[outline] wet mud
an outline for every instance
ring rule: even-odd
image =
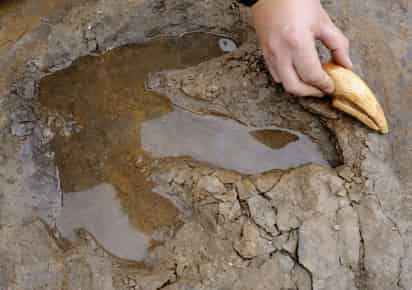
[[[153,191],[152,168],[159,163],[159,158],[188,156],[215,166],[248,174],[258,174],[274,168],[284,169],[309,163],[328,165],[317,145],[301,133],[277,129],[254,130],[233,121],[217,117],[197,116],[192,113],[174,109],[169,99],[145,88],[145,81],[149,73],[167,69],[182,69],[222,55],[227,48],[227,44],[222,45],[222,37],[205,33],[189,33],[178,38],[160,39],[141,45],[118,48],[100,56],[90,56],[79,59],[70,67],[44,78],[39,85],[39,101],[49,116],[47,121],[55,134],[51,146],[55,154],[63,192],[63,211],[58,220],[58,227],[66,237],[73,237],[73,229],[86,228],[111,253],[122,258],[135,259],[145,257],[151,235],[159,228],[177,225],[179,218],[179,211],[166,195],[159,195]],[[124,210],[123,214],[115,212],[119,201]],[[118,200],[112,198],[113,210],[109,205],[110,196],[114,194]],[[127,224],[127,220],[136,227],[135,232]]]
[[[263,144],[273,149],[280,149],[288,145],[289,143],[296,142],[300,139],[298,136],[292,133],[283,130],[271,129],[263,129],[265,130],[260,130],[252,131],[250,134],[257,140]]]
[[[229,1],[106,1],[58,1],[2,1],[0,15],[0,139],[0,289],[55,289],[132,290],[223,289],[244,290],[283,289],[306,290],[403,290],[412,288],[412,237],[409,150],[410,123],[407,110],[410,79],[410,10],[405,1],[351,0],[322,2],[334,21],[350,39],[354,70],[371,86],[383,105],[392,131],[384,137],[374,133],[358,122],[332,108],[328,99],[297,98],[288,94],[271,80],[257,45],[255,33],[249,25],[250,10]],[[321,50],[321,57],[326,60],[329,56]]]
[[[67,199],[76,194],[78,201],[79,192],[91,189],[104,183],[113,185],[130,221],[138,230],[150,235],[158,228],[164,226],[171,226],[177,223],[179,212],[169,200],[153,192],[153,184],[150,178],[152,164],[155,160],[142,149],[140,131],[143,123],[160,117],[173,110],[171,103],[166,97],[146,90],[144,83],[148,73],[171,68],[182,68],[223,54],[218,43],[221,37],[205,33],[184,34],[181,38],[159,39],[143,45],[123,47],[109,52],[101,56],[81,58],[70,67],[46,78],[40,83],[39,100],[42,105],[53,113],[47,120],[57,133],[52,144],[60,174],[62,189]],[[117,220],[112,220],[112,228],[117,227]],[[84,192],[86,204],[90,198]],[[78,215],[74,207],[71,215]],[[99,227],[110,227],[106,222]],[[118,235],[112,235],[112,239],[116,239]],[[104,220],[95,219],[96,223]]]

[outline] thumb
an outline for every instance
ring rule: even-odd
[[[352,68],[352,63],[349,54],[349,41],[345,36],[335,25],[330,19],[329,24],[323,25],[317,38],[322,41],[324,44],[331,52],[333,59],[336,63],[348,68]]]

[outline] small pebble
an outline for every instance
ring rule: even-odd
[[[237,45],[232,39],[226,38],[220,38],[218,43],[221,50],[225,52],[231,52],[237,49]]]

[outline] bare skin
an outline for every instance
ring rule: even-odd
[[[277,82],[282,83],[286,91],[296,96],[315,96],[319,97],[334,91],[334,83],[327,73],[323,70],[316,50],[315,39],[322,41],[325,46],[330,49],[334,62],[348,68],[352,66],[349,54],[349,44],[348,40],[332,21],[322,6],[319,0],[259,0],[252,8],[255,27],[265,60],[273,78]]]

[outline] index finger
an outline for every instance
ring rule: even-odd
[[[305,47],[298,48],[294,54],[293,61],[296,70],[301,80],[308,85],[313,86],[317,88],[326,93],[332,93],[334,90],[334,83],[330,77],[322,68],[318,54],[316,49],[315,40],[313,36],[309,36],[305,42]]]

